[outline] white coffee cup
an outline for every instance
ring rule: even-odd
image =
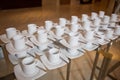
[[[48,32],[49,31],[51,30],[53,26],[53,22],[49,20],[48,20],[46,21],[45,22],[45,28]]]
[[[114,31],[112,29],[108,29],[106,32],[106,34],[105,34],[107,38],[112,38],[113,36]]]
[[[113,22],[117,21],[117,16],[118,18],[117,14],[112,14],[111,17],[111,21],[115,21]]]
[[[55,34],[58,36],[62,36],[64,33],[64,29],[65,31],[64,27],[62,27],[58,25],[57,27],[56,25],[56,29]]]
[[[61,59],[60,58],[60,53],[58,49],[54,48],[53,48],[49,50],[48,60],[52,63],[55,64],[59,63]]]
[[[39,46],[37,46],[40,51],[46,50],[48,47],[48,43],[43,43],[45,44],[39,44]]]
[[[68,34],[70,35],[69,41],[68,41],[71,47],[75,47],[79,45],[79,35]]]
[[[6,29],[6,34],[8,39],[12,39],[13,37],[13,36],[17,35],[17,31],[16,28],[12,27]]]
[[[106,15],[105,14],[103,21],[103,23],[108,24],[110,21],[110,17]]]
[[[105,13],[104,11],[99,11],[99,17],[102,18],[104,17]]]
[[[29,24],[27,25],[28,29],[28,33],[30,34],[34,34],[37,30],[37,25],[35,24]]]
[[[120,26],[118,24],[115,28],[115,33],[116,35],[120,35]]]
[[[78,22],[78,17],[76,16],[71,16],[71,23],[73,24],[77,24]]]
[[[85,37],[87,41],[88,39],[88,41],[94,39],[94,31],[88,31],[85,33]]]
[[[111,28],[112,27],[115,27],[116,23],[114,22],[113,22],[109,24]]]
[[[77,32],[79,28],[79,25],[77,24],[72,24],[71,27],[71,31],[73,32]]]
[[[37,38],[39,42],[43,44],[44,43],[46,43],[48,41],[47,36],[47,31],[46,33],[45,29],[41,29],[37,31]]]
[[[90,28],[91,22],[89,21],[85,21],[83,24],[83,28],[88,31],[91,30],[91,26]]]
[[[96,18],[93,23],[95,27],[96,26],[99,26],[101,21],[99,18]]]
[[[65,26],[67,22],[65,18],[59,18],[59,25],[63,27],[64,26]]]
[[[21,66],[23,71],[27,76],[31,76],[36,75],[39,71],[40,70],[36,67],[38,63],[39,62],[32,57],[27,57],[23,59],[21,63],[22,63]]]
[[[13,44],[15,48],[15,49],[20,50],[24,49],[25,47],[25,37],[24,37],[21,35],[15,35],[13,38]]]
[[[98,16],[99,15],[95,12],[92,12],[91,15],[91,19],[93,20],[97,18]]]
[[[82,14],[82,19],[81,17],[82,22],[87,21],[88,21],[88,15],[86,14]]]

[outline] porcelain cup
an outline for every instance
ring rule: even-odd
[[[85,21],[83,24],[83,28],[88,31],[91,30],[91,26],[90,28],[91,22],[89,21]]]
[[[93,20],[97,18],[98,16],[99,15],[95,12],[92,12],[91,15],[91,19]]]
[[[96,26],[99,26],[101,22],[102,21],[98,18],[96,18],[93,23],[95,27]]]
[[[71,31],[73,32],[77,32],[79,28],[79,25],[77,24],[72,24],[71,27]]]
[[[88,39],[88,41],[94,39],[94,31],[88,31],[85,33],[85,37],[87,41]]]
[[[8,39],[12,39],[16,34],[17,36],[17,32],[16,28],[12,27],[8,28],[6,30],[6,35]]]
[[[107,38],[112,38],[113,36],[114,31],[112,29],[108,29],[106,32],[106,34],[105,34]]]
[[[117,14],[112,14],[111,17],[111,21],[115,22],[116,20],[117,22],[117,16],[118,18]]]
[[[64,27],[62,27],[58,25],[57,27],[56,25],[56,31],[55,32],[57,36],[61,37],[64,33],[65,30]]]
[[[105,14],[103,21],[103,23],[108,24],[110,21],[110,17],[106,15]]]
[[[70,35],[69,41],[68,41],[71,47],[77,47],[79,43],[79,36],[77,35],[72,36],[74,35],[70,36],[72,35]]]
[[[48,20],[46,21],[45,22],[45,28],[48,32],[49,31],[51,30],[53,26],[53,22],[49,20]]]
[[[25,47],[25,37],[24,37],[21,35],[15,35],[13,38],[13,44],[15,48],[15,49],[20,50],[24,49]]]
[[[48,47],[48,43],[43,43],[45,44],[39,44],[39,46],[37,46],[40,51],[43,51],[47,49]]]
[[[27,57],[23,59],[21,63],[21,66],[24,73],[28,76],[32,76],[38,73],[39,70],[36,66],[38,65],[38,61],[36,60],[32,57]]]
[[[115,27],[116,23],[113,22],[113,23],[108,24],[111,26],[109,27]]]
[[[102,18],[104,17],[105,13],[104,11],[99,11],[99,17]]]
[[[67,22],[65,18],[59,18],[59,25],[63,27],[64,26],[65,26]]]
[[[82,19],[81,17],[82,22],[87,21],[88,21],[88,15],[86,14],[82,14]]]
[[[78,22],[78,17],[76,16],[71,16],[71,23],[73,24],[77,24]]]
[[[115,33],[116,35],[120,35],[120,26],[118,24],[115,29]]]
[[[42,44],[47,42],[48,41],[47,36],[47,31],[46,33],[45,29],[41,29],[37,31],[37,35],[38,33],[37,38],[40,44],[41,43]]]
[[[28,29],[28,33],[30,34],[34,34],[37,30],[37,25],[35,24],[29,24],[27,25]]]
[[[55,64],[59,63],[61,59],[60,58],[60,53],[58,49],[54,48],[53,48],[49,50],[48,60],[52,63]]]

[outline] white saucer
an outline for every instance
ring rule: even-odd
[[[50,70],[58,68],[63,66],[67,64],[68,62],[69,64],[69,61],[67,57],[60,53],[60,56],[62,61],[58,64],[51,64],[45,55],[41,56],[41,59],[44,65]]]
[[[107,40],[113,40],[119,37],[117,35],[113,35],[109,38],[106,37]]]
[[[6,34],[4,34],[0,35],[0,37],[1,41],[5,43],[9,43],[11,41],[7,38]]]
[[[21,66],[19,64],[14,67],[14,72],[17,79],[18,80],[34,80],[39,78],[40,77],[41,77],[46,74],[46,72],[38,68],[38,73],[35,73],[35,75],[31,75],[31,77],[29,74],[29,76],[25,74],[22,70]],[[44,67],[41,67],[42,63],[40,62],[39,66],[42,68]]]
[[[6,48],[9,53],[13,55],[14,55],[22,51],[26,51],[25,50],[27,51],[29,49],[30,49],[27,45],[24,49],[20,50],[15,49],[11,42],[7,44],[6,43]]]
[[[116,35],[112,35],[114,36],[110,39],[113,40],[114,40],[118,38],[118,36]]]
[[[113,34],[116,36],[120,36],[120,34],[116,33]]]
[[[62,37],[55,35],[53,31],[50,31],[49,34],[54,38],[58,40],[62,39]]]
[[[78,51],[79,53],[77,55],[73,55],[69,53],[66,49],[61,49],[61,53],[67,57],[71,59],[79,58],[80,57],[84,55],[83,51],[84,52],[86,51],[83,50]],[[80,52],[80,51],[81,51],[82,52]]]
[[[109,41],[105,41],[105,40],[101,42],[99,41],[97,42],[101,45],[105,45],[109,43]]]
[[[87,50],[88,51],[92,51],[99,47],[98,45],[92,45],[91,47],[87,47],[87,45],[85,43],[83,49]]]
[[[8,53],[8,57],[11,63],[14,65],[18,64],[19,62],[18,58],[16,56],[9,54]]]
[[[93,37],[93,38],[89,40],[89,39],[84,38],[83,41],[83,42],[87,42],[91,41],[92,42],[96,42],[98,38],[97,37]]]
[[[43,51],[39,50],[36,46],[34,49],[30,50],[30,53],[34,53],[34,57],[36,53],[38,55],[43,55],[44,54]]]

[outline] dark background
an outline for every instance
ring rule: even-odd
[[[42,0],[1,0],[0,3],[0,9],[8,9],[21,8],[33,7],[42,6]]]

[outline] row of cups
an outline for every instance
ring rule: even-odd
[[[20,31],[19,31],[14,28],[8,28],[7,30],[6,28],[6,33],[8,38],[11,39],[9,38],[13,37],[13,43],[14,47],[18,50],[21,50],[25,48],[25,37],[20,34]],[[72,35],[70,35],[69,45],[70,44],[71,46],[75,46],[79,43],[78,42],[79,37],[77,36],[72,36],[76,34],[73,34],[73,33],[77,31],[78,27],[79,27],[78,24],[75,24],[71,27],[74,27],[71,29],[75,30],[71,32],[73,32]],[[40,43],[44,43],[47,42],[48,38],[47,40],[47,35],[48,37],[46,30],[44,29],[40,29],[36,32],[38,33],[37,39]],[[85,38],[88,40],[92,40],[94,36],[94,31],[90,30],[85,33]],[[61,28],[61,26],[56,26],[56,35],[58,36],[62,36],[60,35],[64,34],[64,28]],[[114,33],[114,31],[110,29],[108,29],[106,33],[106,37],[111,38],[113,33]],[[36,25],[31,24],[30,29],[28,26],[28,34],[30,30],[31,31],[34,32],[31,30],[35,30],[33,28],[37,27],[36,26]],[[120,27],[118,25],[115,30],[115,33],[119,35],[120,31]]]
[[[47,38],[48,34],[47,36],[47,31],[50,31],[53,26],[53,22],[51,21],[45,21],[45,29],[39,29],[37,25],[35,24],[28,24],[28,32],[29,34],[33,34],[37,32],[38,36],[37,35],[37,39],[40,43],[44,43],[47,42]],[[25,39],[20,33],[20,31],[19,31],[14,28],[7,28],[6,30],[7,38],[10,39],[13,37],[14,45],[14,47],[18,50],[22,50],[25,46],[25,42],[24,38]],[[58,36],[62,36],[64,34],[65,30],[65,29],[64,27],[60,27],[64,24],[65,27],[66,23],[66,19],[65,18],[61,18],[60,17],[59,22],[60,25],[55,26],[56,30],[56,35]],[[86,23],[85,21],[84,27],[87,31],[85,36],[88,40],[93,38],[94,35],[92,34],[94,34],[90,27],[90,23],[88,20]],[[80,26],[81,25],[77,24],[73,23],[75,24],[71,24],[71,32],[77,32]],[[71,17],[71,22],[76,22],[78,21],[78,17],[74,16]],[[104,12],[103,11],[101,12],[100,10],[99,15],[101,17],[106,17],[104,16],[103,15]],[[117,15],[113,14],[112,16],[112,20],[114,17],[115,21],[117,19]],[[115,31],[118,35],[119,33],[119,27],[116,27]],[[93,11],[91,14],[91,17],[95,18],[95,14]],[[110,36],[110,34],[108,33],[113,33],[112,31],[110,32],[110,30],[107,30],[108,36]],[[85,17],[84,18],[83,16],[85,16],[84,13],[82,17],[83,21]],[[22,45],[20,46],[18,48],[18,45]],[[100,28],[95,28],[98,29]],[[16,35],[18,36],[15,36]]]
[[[25,37],[19,34],[19,35],[14,36],[13,39],[13,44],[15,48],[15,49],[19,50],[23,50],[26,46],[25,41],[26,40]],[[69,36],[69,41],[68,42],[69,44],[72,48],[80,45],[79,44],[80,37],[77,33],[77,35],[73,32],[69,33],[70,38]],[[110,39],[113,37],[114,31],[112,29],[108,29],[106,32],[106,33],[101,32],[97,32],[97,34],[99,34],[101,39],[99,39],[100,42],[104,41],[104,40],[106,37]],[[88,31],[85,33],[85,37],[87,41],[92,41],[93,40],[95,35],[95,31]],[[27,55],[27,52],[25,51],[20,51],[22,52],[18,53],[17,57],[19,58],[23,57]],[[117,36],[117,33],[119,36],[120,32],[120,26],[116,26],[115,32]],[[43,36],[39,38],[43,40],[43,41],[48,40],[44,37],[46,36]],[[41,29],[40,33],[45,34],[43,33],[44,31],[45,30]],[[75,52],[76,50],[71,49],[70,52]],[[90,45],[89,46],[93,43],[89,43],[86,45]],[[45,45],[45,46],[46,49],[48,45]],[[43,46],[44,48],[44,45],[42,45]],[[45,35],[47,35],[46,33]]]

